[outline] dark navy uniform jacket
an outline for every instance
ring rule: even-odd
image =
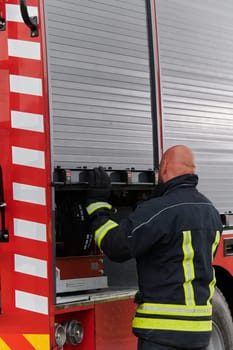
[[[135,210],[119,224],[111,220],[110,213],[111,205],[104,202],[91,203],[87,208],[88,213],[92,219],[92,226],[97,244],[109,258],[115,261],[124,261],[131,258],[136,258],[138,274],[139,291],[136,297],[138,305],[133,321],[133,331],[138,336],[158,343],[171,345],[189,349],[208,345],[211,329],[211,323],[212,307],[211,302],[214,291],[215,280],[212,262],[214,254],[219,243],[222,227],[219,213],[210,201],[195,188],[198,182],[198,176],[189,174],[177,177],[160,186],[154,196],[148,200],[139,204]]]

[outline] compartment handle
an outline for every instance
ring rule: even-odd
[[[39,35],[38,28],[38,20],[37,16],[30,17],[28,11],[27,7],[26,2],[25,0],[20,0],[20,7],[21,15],[25,24],[30,28],[31,32],[31,37],[36,37]]]

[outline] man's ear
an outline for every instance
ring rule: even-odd
[[[166,159],[163,159],[160,165],[160,173],[159,171],[160,176],[160,180],[162,183],[166,181],[167,166],[167,162]]]
[[[166,174],[167,173],[168,163],[166,159],[164,159],[163,164],[163,173]]]

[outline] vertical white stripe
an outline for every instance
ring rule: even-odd
[[[40,60],[40,43],[33,42],[20,40],[10,39],[8,39],[8,52],[9,56],[19,57],[24,58],[31,59]]]
[[[44,169],[45,165],[44,152],[36,150],[34,150],[23,148],[12,146],[12,158],[13,164],[15,164],[32,167]]]
[[[26,77],[27,76],[10,75],[10,91],[13,92],[38,96],[42,96],[42,80],[38,78]]]
[[[14,255],[15,271],[18,272],[35,276],[43,278],[47,278],[47,262],[44,260],[29,257],[16,254]]]
[[[12,128],[15,128],[27,130],[38,132],[44,132],[43,115],[16,111],[12,110],[14,111],[11,111],[11,124]]]
[[[45,205],[46,204],[45,195],[45,188],[18,183],[13,183],[13,199],[16,200],[27,202],[35,204]]]
[[[6,5],[6,19],[9,21],[19,22],[23,22],[23,21],[20,10],[20,6],[19,5],[7,4]],[[33,6],[27,6],[28,10],[29,16],[37,16],[38,18],[38,8]]]
[[[48,313],[48,299],[49,298],[38,295],[21,291],[17,290],[15,292],[15,297],[16,307],[22,309],[38,313],[47,315]]]
[[[30,239],[46,242],[46,225],[41,223],[14,218],[14,235],[17,236]]]

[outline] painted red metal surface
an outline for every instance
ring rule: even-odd
[[[137,339],[132,333],[131,326],[133,314],[135,309],[135,305],[132,299],[126,299],[124,300],[118,300],[101,303],[95,305],[95,321],[96,343],[96,350],[135,350],[137,346],[136,345]]]
[[[226,270],[233,276],[233,255],[225,256],[224,255],[224,240],[227,239],[232,238],[233,240],[233,230],[229,230],[222,233],[221,240],[214,259],[214,265],[221,267]]]

